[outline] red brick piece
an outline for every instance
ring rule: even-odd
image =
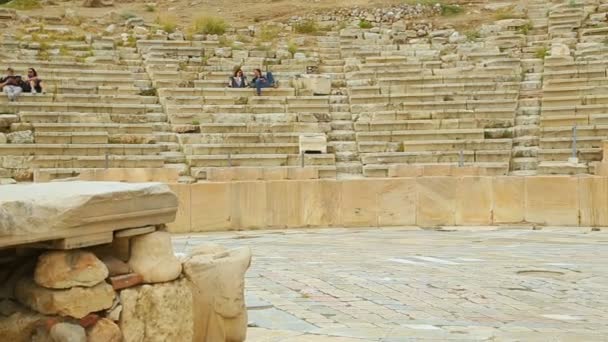
[[[114,289],[115,290],[119,290],[135,286],[143,283],[143,278],[140,274],[136,273],[130,273],[128,274],[110,277],[110,281]]]
[[[100,316],[96,314],[92,313],[84,317],[79,320],[79,324],[84,328],[87,328],[92,326],[95,325],[100,318]]]
[[[46,331],[50,331],[51,328],[56,324],[60,322],[59,319],[55,318],[49,318],[45,320],[44,321],[44,326],[46,330]]]

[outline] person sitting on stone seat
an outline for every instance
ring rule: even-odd
[[[251,87],[256,87],[256,93],[258,96],[261,95],[261,88],[277,87],[273,76],[271,72],[267,72],[265,77],[260,69],[254,69],[254,77],[252,80]]]
[[[0,78],[0,88],[8,97],[9,101],[13,102],[17,99],[19,95],[22,91],[20,85],[22,81],[20,76],[16,75],[13,69],[9,67],[6,71],[7,72],[6,76]]]
[[[229,78],[229,82],[228,87],[235,88],[245,88],[249,86],[249,84],[246,77],[243,72],[239,67],[234,73],[234,75]]]
[[[42,81],[38,76],[37,71],[33,68],[29,68],[28,71],[28,79],[22,82],[21,84],[21,88],[26,92],[30,92],[33,94],[42,93],[43,91],[42,85]]]

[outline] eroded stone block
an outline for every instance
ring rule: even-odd
[[[136,236],[131,239],[131,256],[129,260],[129,265],[133,271],[141,275],[145,283],[155,283],[171,281],[176,279],[180,274],[182,269],[179,261],[174,254],[170,234],[166,232],[157,231],[152,233]]]
[[[208,342],[217,341],[230,341],[234,342],[245,341],[247,328],[247,311],[244,299],[244,276],[251,263],[251,250],[247,248],[241,248],[230,251],[226,251],[210,254],[199,254],[191,255],[184,263],[184,272],[191,285],[194,302],[194,341]]]
[[[120,299],[123,307],[120,318],[119,326],[123,334],[123,342],[140,342],[193,341],[193,298],[191,289],[186,280],[182,279],[177,281],[150,285],[144,285],[137,287],[126,289],[120,292]]]
[[[459,177],[456,193],[455,225],[492,225],[492,179],[488,177]]]
[[[158,183],[144,183],[134,184],[110,182],[84,182],[77,181],[37,184],[20,184],[3,186],[0,192],[0,235],[17,234],[44,233],[56,230],[65,230],[77,227],[81,229],[87,227],[106,227],[110,230],[170,222],[174,220],[177,209],[177,198],[166,185]],[[130,219],[122,219],[126,214]]]
[[[455,221],[455,214],[457,178],[451,177],[420,177],[416,179],[417,181],[418,206],[417,209],[417,225],[422,226],[454,225]]]
[[[77,286],[87,287],[91,287],[100,283],[108,276],[109,272],[106,266],[93,253],[80,250],[72,251],[53,251],[44,253],[40,255],[34,273],[34,279],[37,284],[44,287],[54,289],[65,289]]]
[[[493,223],[495,224],[518,223],[523,222],[525,214],[525,202],[524,181],[524,177],[516,177],[511,176],[507,177],[496,177],[492,178],[492,185],[493,191],[492,195],[493,207]]]
[[[106,309],[111,307],[116,294],[110,285],[104,282],[92,287],[87,288],[83,287],[75,287],[63,290],[54,290],[41,287],[36,284],[32,278],[24,277],[17,282],[15,289],[15,297],[23,304],[38,312],[49,315],[57,315],[68,316],[76,318],[82,318],[90,313]]]
[[[576,177],[564,176],[538,176],[536,177],[526,177],[525,182],[526,210],[525,219],[528,222],[546,225],[578,226],[579,222],[579,202],[578,181]]]

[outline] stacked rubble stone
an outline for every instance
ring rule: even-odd
[[[30,341],[42,342],[197,341],[245,341],[247,318],[244,297],[244,274],[249,267],[251,256],[249,249],[227,250],[219,246],[198,246],[180,260],[174,253],[170,234],[161,230],[165,225],[151,225],[114,231],[111,243],[97,244],[89,243],[87,248],[41,250],[54,244],[46,242],[18,246],[5,244],[11,239],[24,239],[17,228],[22,228],[24,222],[17,215],[22,208],[48,214],[48,224],[55,238],[69,227],[73,214],[90,212],[91,206],[96,206],[99,217],[116,215],[118,209],[129,214],[129,210],[111,208],[111,203],[121,200],[134,211],[145,212],[129,199],[148,204],[147,212],[156,210],[151,204],[163,205],[162,200],[154,203],[128,193],[116,191],[121,187],[131,191],[135,186],[104,183],[113,190],[100,195],[93,195],[85,201],[68,196],[61,199],[70,209],[57,213],[58,205],[42,201],[33,204],[26,199],[18,200],[0,195],[0,340],[13,342]],[[45,185],[14,185],[2,186],[1,192],[33,191]],[[148,195],[173,196],[166,186],[154,184],[146,189]],[[42,227],[34,230],[30,239],[45,231]],[[176,206],[164,203],[174,211],[170,216],[174,217]],[[79,229],[89,229],[81,223],[77,217]],[[105,199],[109,205],[99,205]],[[79,182],[85,189],[87,183]],[[73,231],[62,234],[74,235]],[[94,234],[88,239],[94,241]],[[86,241],[86,235],[79,241]]]

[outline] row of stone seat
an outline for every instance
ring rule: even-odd
[[[158,98],[154,96],[126,95],[119,94],[113,95],[85,94],[76,94],[68,93],[56,95],[45,91],[45,94],[34,94],[36,95],[24,94],[19,99],[18,106],[25,106],[25,104],[38,103],[46,104],[51,103],[64,103],[77,106],[81,103],[117,104],[138,105],[152,105],[158,103]],[[0,105],[7,105],[9,102],[5,96],[0,99]]]
[[[150,112],[162,112],[162,107],[158,104],[131,104],[97,103],[84,102],[80,103],[43,102],[29,102],[21,101],[19,102],[0,103],[0,112],[5,113],[16,113],[23,111],[76,112],[89,112],[100,113],[123,114],[146,114]],[[34,98],[36,95],[32,95]]]
[[[398,163],[388,164],[368,164],[363,167],[363,175],[367,177],[412,177],[425,175],[428,176],[445,176],[468,175],[506,175],[509,171],[509,164],[500,162],[477,162],[473,163],[465,162],[461,165],[457,162],[449,162],[427,163],[422,162],[414,164],[408,163],[403,164]],[[459,173],[460,169],[465,169]]]
[[[165,168],[166,153],[170,155],[180,148],[177,140],[168,127],[163,125],[167,118],[157,96],[152,95],[142,96],[144,90],[153,85],[138,55],[133,55],[134,50],[121,51],[108,49],[110,59],[95,59],[74,63],[72,58],[53,58],[49,61],[40,61],[32,58],[8,59],[2,61],[18,69],[35,66],[44,81],[45,94],[22,94],[16,102],[8,103],[4,97],[0,101],[0,113],[15,113],[19,115],[19,119],[11,130],[32,130],[32,142],[0,144],[0,168],[11,169],[11,175],[19,180],[31,180],[33,172],[45,180],[78,174],[80,169],[115,167],[137,168],[142,167]],[[132,59],[107,64],[108,60],[118,61],[120,53]]]
[[[601,140],[608,138],[608,132],[606,124],[607,102],[602,91],[608,83],[606,69],[608,65],[602,57],[603,45],[599,36],[604,31],[600,28],[584,28],[597,7],[591,3],[587,6],[573,6],[560,2],[549,11],[548,30],[552,37],[562,39],[572,50],[571,55],[555,62],[551,61],[545,63],[543,77],[543,94],[539,136],[539,173],[588,173],[595,162],[601,160]],[[576,135],[576,156],[573,140]],[[575,163],[566,164],[567,159]]]
[[[521,65],[519,60],[499,51],[499,47],[505,47],[523,39],[517,35],[506,35],[494,41],[492,45],[472,53],[463,53],[458,64],[449,64],[436,56],[421,66],[413,64],[406,66],[391,65],[391,62],[406,64],[411,56],[398,56],[393,51],[391,56],[366,57],[364,61],[372,63],[367,71],[364,63],[354,72],[347,74],[352,114],[357,119],[354,123],[358,153],[363,165],[363,175],[369,177],[383,177],[395,175],[391,170],[401,167],[409,168],[414,165],[425,165],[432,169],[449,169],[461,163],[487,169],[489,174],[508,174],[512,143],[510,128],[514,123],[514,115],[519,95],[521,78]],[[356,80],[368,78],[373,85],[364,85]],[[434,53],[428,53],[424,60]]]

